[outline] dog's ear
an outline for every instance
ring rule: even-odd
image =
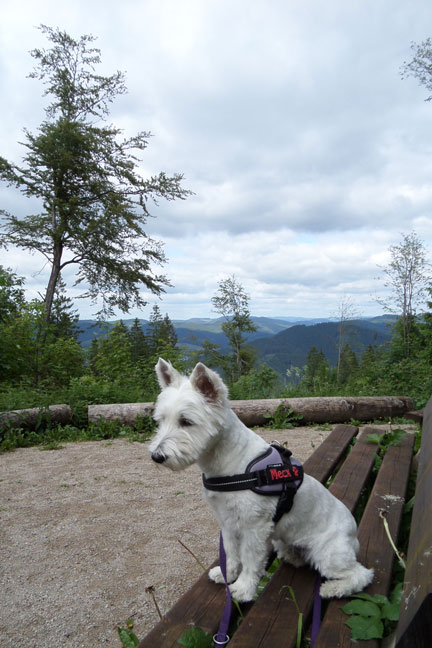
[[[213,403],[221,402],[228,396],[228,391],[222,380],[217,373],[209,369],[202,363],[198,363],[191,374],[190,380],[192,385],[209,401]]]
[[[165,389],[167,387],[179,382],[180,378],[180,375],[177,371],[172,365],[161,358],[159,358],[158,362],[155,367],[157,378],[161,389]]]

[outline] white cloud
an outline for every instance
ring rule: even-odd
[[[45,0],[17,3],[7,0],[1,7],[0,86],[2,110],[0,155],[18,162],[24,150],[18,145],[24,125],[34,131],[44,118],[41,84],[26,77],[34,64],[27,51],[48,44],[35,26],[42,23],[62,28],[75,36],[93,32],[102,53],[104,75],[118,69],[126,71],[129,92],[112,105],[112,120],[131,135],[143,129],[153,131],[141,168],[146,175],[160,171],[185,173],[185,185],[197,194],[184,202],[161,203],[148,223],[149,235],[165,240],[169,262],[165,270],[173,284],[160,305],[174,318],[211,314],[210,300],[220,278],[235,273],[250,294],[254,314],[317,315],[333,313],[342,294],[347,293],[357,300],[360,311],[379,312],[371,297],[376,290],[376,265],[386,259],[388,246],[400,240],[400,234],[415,230],[430,248],[432,240],[432,141],[430,135],[431,105],[424,102],[425,92],[411,79],[401,81],[398,68],[411,56],[410,43],[430,37],[432,6],[429,0],[401,3],[360,0],[323,3],[318,0],[283,0],[230,3],[226,0],[137,0],[61,3]],[[11,250],[1,260],[28,278],[28,290],[34,295],[44,290],[47,268],[39,274],[44,260]],[[36,211],[13,189],[0,186],[0,208],[21,215]],[[87,317],[92,311],[79,301],[77,305]]]

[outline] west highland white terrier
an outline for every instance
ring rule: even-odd
[[[222,531],[227,559],[227,580],[233,597],[242,603],[254,599],[270,553],[275,550],[279,558],[297,567],[307,563],[316,569],[326,580],[321,584],[320,593],[323,598],[342,597],[360,591],[373,581],[374,572],[357,562],[356,557],[359,547],[356,522],[346,506],[313,477],[306,474],[294,498],[291,510],[274,521],[279,495],[265,496],[250,489],[224,492],[204,489],[204,495]],[[197,364],[189,378],[182,375],[164,360],[160,359],[155,368],[161,391],[155,406],[154,417],[158,424],[158,431],[150,446],[153,460],[175,471],[182,470],[194,463],[198,464],[205,480],[244,474],[256,458],[269,454],[271,447],[257,434],[246,427],[230,408],[227,389],[219,375],[201,363]],[[225,582],[219,566],[209,571],[209,578],[218,583]]]

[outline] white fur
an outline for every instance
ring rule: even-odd
[[[241,602],[253,600],[270,551],[274,546],[280,558],[296,566],[308,563],[318,570],[327,580],[322,584],[320,592],[324,598],[347,596],[364,588],[373,581],[373,570],[364,568],[356,559],[359,546],[355,520],[347,508],[313,477],[306,475],[296,495],[292,509],[275,525],[272,521],[278,497],[261,496],[249,490],[233,492],[217,492],[204,489],[204,494],[222,530],[227,559],[227,577],[233,597]],[[229,406],[227,389],[220,377],[201,363],[197,364],[189,379],[181,375],[161,358],[156,366],[156,373],[162,390],[156,402],[154,416],[158,423],[158,432],[150,446],[154,460],[174,470],[181,470],[196,462],[206,477],[226,476],[244,472],[249,463],[268,448],[268,444],[239,420]],[[223,583],[220,567],[215,567],[208,574],[217,583]]]

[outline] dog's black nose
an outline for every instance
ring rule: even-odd
[[[159,464],[163,463],[166,459],[166,457],[163,453],[159,451],[155,451],[151,456],[152,460]]]

